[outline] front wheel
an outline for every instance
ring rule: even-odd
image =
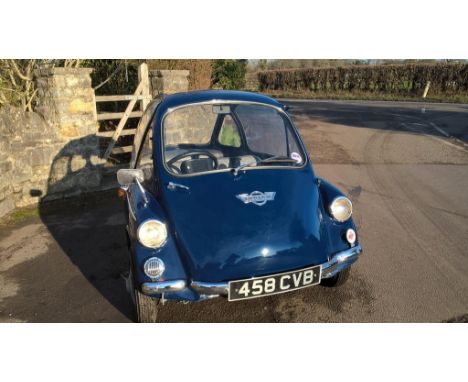
[[[322,286],[329,287],[338,287],[346,283],[346,282],[349,278],[351,267],[348,267],[334,276],[330,278],[322,279],[320,283]]]
[[[153,298],[144,294],[137,290],[135,290],[135,303],[137,315],[138,322],[143,323],[156,323],[158,314],[159,306],[159,299]]]

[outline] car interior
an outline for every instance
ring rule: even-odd
[[[246,140],[235,122],[235,117],[231,114],[220,114],[217,117],[209,143],[204,145],[194,144],[188,144],[168,145],[165,149],[165,157],[167,167],[176,174],[191,174],[219,169],[234,168],[246,164],[254,163],[259,160],[270,155],[253,152],[247,147]]]
[[[266,118],[265,114],[272,113],[271,109],[261,106],[268,111],[257,110],[254,112],[246,107],[244,108],[248,113],[249,120],[245,119],[241,121],[235,110],[241,106],[231,105],[211,105],[199,110],[199,114],[194,113],[175,118],[171,123],[170,133],[174,136],[166,138],[166,125],[164,129],[164,160],[167,169],[174,174],[187,175],[225,169],[235,169],[241,166],[256,166],[257,162],[274,157],[274,161],[268,161],[268,163],[279,163],[290,165],[300,165],[303,161],[297,152],[302,152],[287,122],[283,117],[273,113],[273,120]],[[135,167],[151,170],[153,159],[152,130],[147,126],[145,135],[140,137],[141,146],[137,157]],[[300,162],[296,162],[294,155],[299,156]],[[191,112],[190,107],[186,110]]]

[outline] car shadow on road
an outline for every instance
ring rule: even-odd
[[[82,149],[93,135],[68,142],[53,160],[48,180],[47,191],[40,199],[39,208],[40,218],[60,248],[62,255],[67,257],[84,278],[77,280],[76,270],[70,267],[69,275],[61,276],[69,279],[64,287],[70,289],[64,293],[68,301],[62,301],[71,311],[64,320],[81,321],[116,321],[134,319],[133,306],[125,287],[125,281],[122,276],[128,269],[128,260],[123,203],[117,196],[115,189],[107,191],[86,193],[72,198],[58,199],[66,193],[85,188],[87,184],[99,184],[100,164],[92,164],[95,154]],[[60,269],[51,262],[51,272],[68,272],[62,265]],[[31,194],[37,194],[37,190],[31,190]],[[91,284],[97,293],[92,293]],[[86,304],[85,308],[79,304]]]

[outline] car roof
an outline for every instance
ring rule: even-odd
[[[226,90],[205,90],[201,91],[196,91],[177,93],[165,96],[161,101],[160,107],[166,109],[180,106],[185,104],[206,102],[219,100],[224,101],[245,102],[260,103],[283,108],[282,104],[272,98],[258,93],[242,91]]]

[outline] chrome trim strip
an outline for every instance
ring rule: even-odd
[[[266,106],[271,107],[277,110],[286,114],[284,110],[281,106],[274,105],[262,102],[252,101],[239,100],[227,99],[212,99],[210,100],[194,102],[188,102],[174,107],[168,108],[163,116],[164,118],[168,114],[179,109],[186,107],[201,105],[224,104],[250,104]]]
[[[134,221],[136,221],[136,216],[131,205],[131,204],[128,193],[127,194],[127,200],[129,211],[130,214]]]
[[[202,282],[192,281],[190,287],[196,291],[197,293],[205,295],[220,295],[227,296],[228,292],[228,283],[214,283]]]
[[[154,294],[158,294],[172,292],[177,292],[182,290],[186,288],[186,280],[170,280],[172,281],[149,282],[143,283],[141,287],[142,293],[149,295]]]
[[[137,178],[135,178],[136,183],[142,195],[143,201],[144,199],[144,206],[146,206],[149,202],[149,201],[144,188],[139,179]]]
[[[339,252],[332,256],[330,260],[322,264],[321,265],[321,279],[333,277],[336,274],[352,264],[356,261],[362,252],[362,248],[359,244],[349,249],[341,252]],[[229,282],[213,283],[192,281],[190,285],[191,288],[201,295],[209,295],[213,298],[213,295],[224,296],[228,295]]]

